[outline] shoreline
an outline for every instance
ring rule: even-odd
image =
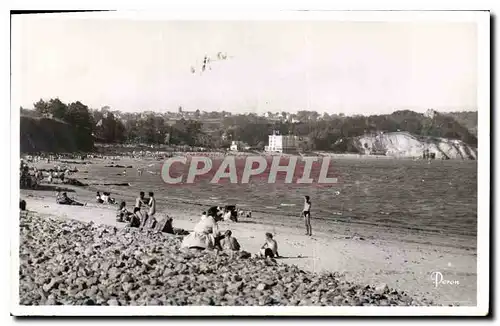
[[[273,233],[279,245],[279,252],[286,257],[282,262],[295,265],[304,270],[319,273],[325,271],[343,273],[348,281],[371,285],[386,284],[390,287],[407,292],[413,296],[432,300],[434,304],[472,306],[477,305],[477,237],[464,234],[448,234],[438,229],[434,231],[395,227],[391,225],[368,223],[352,218],[343,216],[333,220],[312,219],[313,237],[305,237],[301,217],[283,211],[255,210],[251,205],[240,207],[252,209],[252,218],[243,218],[237,223],[220,222],[220,229],[231,229],[245,251],[256,253],[264,241],[265,232]],[[130,209],[140,189],[147,190],[147,180],[141,183],[129,181],[130,187],[116,187],[94,184],[83,187],[60,184],[43,184],[46,190],[21,190],[21,199],[27,200],[27,209],[45,215],[119,227],[124,225],[115,221],[116,206],[95,203],[95,191],[111,191],[113,197],[119,202],[123,200],[127,202]],[[174,218],[173,227],[191,230],[199,219],[202,211],[224,199],[214,193],[209,192],[193,200],[186,199],[174,191],[157,198],[157,217],[167,214]],[[110,168],[109,173],[110,178],[93,176],[93,171],[101,165],[110,163],[110,158],[81,161],[91,164],[70,177],[88,183],[105,183],[116,180],[125,180],[112,175],[124,170]],[[67,189],[69,197],[77,196],[77,200],[89,204],[84,207],[57,205],[55,201],[56,186]],[[154,160],[120,157],[112,164],[139,166],[154,162]],[[434,285],[431,276],[433,272],[441,272],[445,280],[458,280],[460,285]],[[64,165],[64,161],[54,161],[49,164],[40,162],[29,165],[39,168],[52,167],[58,164]],[[135,175],[135,169],[130,169],[131,176]]]
[[[127,152],[122,152],[114,154],[105,154],[97,152],[91,152],[86,154],[102,156],[106,159],[112,157],[116,159],[135,159],[133,158],[151,159],[155,157],[154,155],[184,156],[188,157],[193,156],[221,157],[232,156],[238,157],[255,156],[272,157],[276,156],[287,157],[293,156],[300,157],[328,157],[336,159],[352,159],[367,160],[371,159],[376,160],[380,159],[395,160],[431,161],[478,161],[474,159],[455,158],[443,159],[425,159],[421,156],[387,155],[356,153],[339,153],[323,151],[315,151],[304,153],[287,153],[271,152],[249,151],[223,151],[219,150],[209,151],[181,151],[149,150],[131,150]],[[21,158],[34,155],[33,153],[21,153]],[[61,161],[71,159],[69,158],[62,158]]]
[[[282,262],[295,265],[302,269],[316,273],[327,272],[340,272],[349,281],[370,285],[386,284],[390,287],[407,292],[413,296],[432,300],[434,304],[476,306],[476,293],[477,275],[476,270],[477,258],[475,250],[465,249],[445,243],[436,246],[435,239],[426,243],[412,242],[411,237],[405,239],[393,233],[384,233],[379,230],[364,231],[360,234],[351,226],[339,226],[337,230],[315,231],[313,223],[313,237],[303,236],[303,230],[283,225],[259,223],[252,219],[237,223],[221,222],[220,229],[231,229],[245,251],[256,253],[264,241],[263,236],[265,232],[272,232],[278,242],[281,254],[285,257]],[[28,210],[34,211],[42,215],[120,227],[125,224],[115,221],[115,206],[94,204],[91,200],[85,207],[56,205],[53,192],[22,190],[20,196],[28,202]],[[157,215],[161,216],[167,213],[174,218],[173,226],[191,231],[199,217],[194,208],[171,205],[166,207],[159,206]],[[431,276],[432,272],[442,272],[446,279],[457,279],[461,285],[434,285]],[[82,190],[76,187],[67,187],[78,189],[80,199],[94,194],[89,191],[85,197]]]
[[[302,220],[296,218],[294,209],[297,208],[296,217],[300,215],[300,204],[287,202],[279,204],[275,202],[273,207],[259,206],[254,202],[246,202],[243,196],[230,198],[228,202],[223,195],[215,193],[220,189],[201,188],[206,190],[206,195],[192,197],[186,190],[191,185],[179,186],[180,192],[176,192],[172,186],[159,185],[152,178],[159,177],[159,172],[149,171],[147,167],[160,164],[158,160],[122,157],[113,159],[103,158],[81,161],[87,163],[82,166],[60,161],[30,163],[31,166],[44,169],[51,168],[58,164],[72,166],[81,170],[68,177],[86,184],[81,187],[73,187],[66,184],[52,183],[51,187],[59,186],[75,190],[81,200],[93,202],[96,191],[108,191],[120,201],[125,200],[129,205],[134,201],[140,189],[146,190],[150,189],[156,193],[161,191],[162,195],[156,198],[161,207],[172,209],[180,208],[198,214],[209,207],[216,205],[235,205],[244,210],[250,210],[254,213],[251,220],[255,222],[276,225],[292,225],[296,227],[302,227]],[[425,238],[437,239],[437,244],[453,246],[466,249],[475,250],[477,245],[476,231],[473,224],[448,224],[431,215],[427,218],[436,221],[425,225],[413,223],[404,216],[400,216],[389,207],[387,212],[383,207],[368,213],[358,211],[359,205],[353,201],[349,203],[350,197],[342,196],[338,200],[334,198],[333,210],[318,206],[313,213],[313,222],[321,228],[335,229],[339,227],[343,229],[352,229],[359,233],[364,233],[368,230],[373,230],[377,236],[381,233],[402,236],[412,242],[421,242],[428,243]],[[142,178],[137,178],[135,169],[141,167],[146,170]],[[133,168],[106,168],[109,164]],[[105,175],[99,170],[104,167],[107,169]],[[252,184],[249,189],[255,190],[257,186]],[[372,201],[371,205],[376,207],[378,203]],[[154,188],[149,188],[148,182],[155,182],[150,184]],[[126,175],[122,174],[124,170],[128,172]],[[94,175],[95,170],[100,176]],[[343,202],[347,202],[346,209]]]

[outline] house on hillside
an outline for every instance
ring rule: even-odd
[[[435,117],[437,113],[436,111],[432,109],[428,109],[425,113],[424,115],[429,118],[431,119],[435,119],[433,118]]]
[[[249,147],[248,144],[247,144],[241,141],[232,141],[230,148],[231,151],[239,151],[246,150],[250,149],[250,145]]]

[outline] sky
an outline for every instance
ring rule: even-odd
[[[58,97],[64,102],[80,101],[92,108],[109,107],[126,112],[155,111],[176,111],[180,105],[184,110],[229,111],[234,113],[312,110],[320,112],[352,114],[386,114],[402,108],[422,112],[430,108],[440,111],[477,110],[477,28],[475,23],[445,22],[364,22],[332,21],[170,21],[83,19],[36,15],[19,15],[12,19],[12,55],[17,63],[11,67],[14,83],[22,107],[30,108],[41,98],[48,99]],[[190,67],[200,70],[205,55],[215,58],[218,52],[227,53],[229,59],[212,63],[211,70],[193,74]]]

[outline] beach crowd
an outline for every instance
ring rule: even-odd
[[[182,248],[203,250],[232,251],[238,251],[242,248],[231,230],[221,231],[219,227],[219,221],[238,222],[238,217],[251,217],[252,212],[239,210],[233,205],[213,206],[202,212],[201,217],[194,227],[193,231],[185,236],[182,242]],[[132,211],[128,209],[125,200],[118,203],[116,199],[111,197],[111,193],[96,191],[96,204],[105,204],[118,205],[116,213],[116,222],[125,223],[127,228],[137,228],[142,231],[149,230],[174,234],[173,218],[167,215],[161,219],[157,219],[157,203],[153,192],[149,192],[147,198],[144,191],[140,191]],[[45,178],[42,171],[35,168],[31,174],[27,163],[21,160],[21,187],[36,188]],[[272,234],[268,232],[265,235],[265,241],[256,256],[276,258],[280,257],[278,250],[278,245]],[[61,183],[65,183],[65,176],[75,170],[58,166],[48,171],[47,180],[49,184],[54,182],[55,177],[59,178]],[[311,219],[311,202],[309,196],[304,196],[304,208],[301,214],[304,220],[306,229],[306,235],[312,236]],[[62,205],[86,206],[87,204],[68,197],[67,193],[58,191],[56,197],[56,203]],[[24,201],[24,210],[27,205]]]

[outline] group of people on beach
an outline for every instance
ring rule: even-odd
[[[20,172],[21,172],[20,178],[21,188],[35,188],[46,179],[49,184],[53,184],[57,178],[61,184],[67,182],[66,176],[70,175],[72,171],[77,171],[74,168],[70,170],[69,167],[64,168],[58,165],[52,169],[48,170],[45,176],[43,171],[47,171],[42,169],[38,169],[35,167],[31,170],[27,163],[21,160]]]
[[[111,193],[109,192],[103,192],[102,194],[98,191],[97,190],[96,197],[96,202],[99,204],[116,204],[116,200],[115,199],[111,197]]]
[[[129,227],[137,227],[141,229],[148,228],[154,229],[158,222],[155,217],[156,211],[156,200],[153,192],[149,192],[149,198],[145,199],[145,194],[142,190],[136,200],[133,212],[129,212],[126,207],[126,202],[122,201],[119,206],[116,217],[118,222],[127,222]],[[143,212],[142,208],[147,208],[147,212]]]
[[[223,208],[219,206],[213,206],[207,211],[203,212],[200,219],[191,233],[184,238],[181,247],[186,248],[203,250],[208,249],[238,251],[242,248],[232,233],[231,229],[221,233],[217,222],[227,219],[224,216],[229,212],[227,208]],[[116,218],[118,222],[126,222],[128,227],[138,228],[142,230],[146,229],[157,230],[164,232],[173,233],[172,220],[169,216],[162,222],[162,226],[158,228],[160,222],[155,219],[156,209],[156,200],[153,192],[149,192],[149,198],[145,199],[145,194],[142,190],[136,200],[133,212],[129,212],[126,207],[126,202],[122,201],[118,208]],[[271,233],[266,233],[265,236],[266,241],[255,256],[276,258],[280,257],[278,250],[278,244]],[[312,236],[311,217],[311,201],[309,196],[304,196],[304,208],[302,212],[306,229],[306,235]],[[58,204],[83,206],[87,204],[80,203],[68,197],[66,192],[58,193],[56,200]],[[97,203],[103,203],[105,202],[114,204],[115,200],[110,198],[109,193],[103,193],[103,196],[97,191]],[[147,212],[142,211],[143,207],[147,208]]]
[[[240,251],[240,246],[236,238],[232,235],[232,231],[228,230],[223,233],[219,230],[218,221],[226,220],[225,215],[230,211],[226,208],[224,209],[218,206],[213,206],[207,211],[203,212],[200,219],[191,233],[184,238],[181,246],[184,248],[197,249],[212,249],[221,250]],[[266,241],[255,256],[262,257],[269,257],[274,258],[280,257],[278,250],[278,244],[271,233],[266,233],[265,236]],[[310,196],[304,196],[304,207],[302,213],[306,229],[306,235],[312,236],[311,217],[311,201]]]
[[[231,230],[220,232],[218,224],[219,221],[230,221],[237,222],[239,214],[246,214],[247,218],[251,216],[251,211],[244,212],[239,210],[234,205],[224,207],[214,206],[203,212],[200,219],[195,226],[192,232],[185,236],[181,246],[184,248],[197,249],[213,249],[218,250],[241,251],[241,246]],[[142,230],[146,229],[159,230],[163,232],[173,233],[172,222],[172,218],[168,217],[162,221],[158,221],[155,216],[157,210],[155,197],[153,192],[148,193],[148,198],[145,197],[145,192],[141,191],[135,201],[135,203],[132,213],[127,209],[125,201],[121,201],[117,210],[116,217],[116,221],[127,223],[128,227],[138,228]],[[265,235],[265,242],[260,249],[256,256],[261,257],[280,257],[278,250],[278,245],[272,234],[268,232]],[[311,201],[309,196],[304,196],[304,206],[302,213],[306,230],[306,235],[312,236],[311,217]],[[87,204],[82,203],[68,197],[67,193],[59,191],[56,196],[56,203],[63,205],[86,206]],[[115,204],[118,202],[112,197],[110,192],[98,192],[96,194],[96,202],[99,204]],[[35,169],[35,178],[40,179],[44,179],[41,171]],[[28,169],[26,164],[21,164],[21,169],[25,174]],[[52,171],[49,175],[49,183],[51,181]],[[62,171],[63,175],[67,171]]]
[[[238,241],[233,235],[231,230],[227,230],[222,233],[219,228],[218,222],[224,220],[224,210],[218,206],[213,206],[207,211],[203,212],[200,219],[191,233],[184,238],[181,247],[184,248],[205,250],[208,249],[224,251],[240,251],[241,247]],[[271,233],[265,233],[266,240],[264,244],[256,255],[256,257],[267,257],[276,258],[280,257],[278,250],[278,245]]]

